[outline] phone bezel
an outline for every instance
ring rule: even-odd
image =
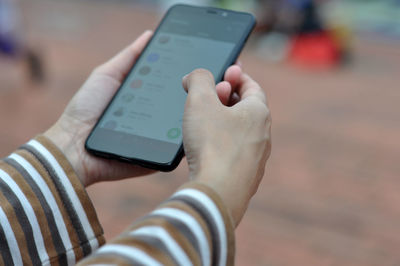
[[[228,12],[228,16],[222,15],[225,19],[229,19],[229,14],[236,14],[245,16],[249,18],[249,22],[246,29],[243,31],[243,35],[239,41],[237,42],[226,63],[222,68],[216,79],[216,82],[221,81],[226,70],[229,66],[235,63],[254,27],[256,22],[255,17],[249,13],[229,10],[213,7],[204,7],[182,4],[177,4],[168,9],[168,10],[161,20],[153,35],[144,49],[137,59],[137,63],[141,57],[154,39],[159,30],[170,14],[173,11],[178,8],[187,8],[196,9],[198,13],[214,11],[218,13],[216,15]],[[125,162],[136,164],[148,168],[167,172],[175,169],[179,164],[184,155],[183,142],[181,142],[174,158],[173,158],[167,163],[162,163],[154,161],[145,160],[138,158],[130,158],[109,152],[100,151],[94,147],[90,147],[88,143],[99,123],[120,91],[121,87],[128,81],[126,77],[116,92],[104,110],[85,141],[85,149],[90,153],[97,156],[110,159],[114,159]],[[126,76],[127,78],[131,73],[137,64],[135,63],[131,68],[129,72]]]

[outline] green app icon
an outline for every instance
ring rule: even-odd
[[[171,128],[167,133],[167,137],[170,139],[174,139],[178,138],[181,134],[181,130],[178,128]]]

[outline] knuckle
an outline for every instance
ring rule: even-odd
[[[98,74],[103,73],[105,68],[104,64],[100,64],[102,65],[99,65],[93,69],[92,74]]]
[[[193,72],[193,74],[203,75],[204,76],[208,77],[212,77],[212,75],[210,71],[206,69],[202,68],[197,68],[199,69],[195,69]]]
[[[192,73],[191,77],[196,80],[201,82],[205,82],[206,81],[211,84],[211,83],[214,84],[214,78],[212,74],[209,70],[201,68],[197,69],[195,69]]]
[[[268,117],[270,113],[269,109],[263,102],[256,98],[253,98],[252,102],[251,103],[248,107],[248,109],[252,109],[251,110],[256,117],[260,118],[264,118],[264,119]]]
[[[271,121],[271,114],[270,110],[267,105],[266,105],[258,100],[254,100],[249,104],[240,109],[238,113],[237,112],[238,118],[239,119],[245,121],[253,126],[259,127],[261,126],[265,127],[270,127]]]
[[[269,108],[267,108],[269,107],[265,105],[263,106],[264,110],[263,112],[264,116],[264,119],[268,121],[271,121],[271,112]]]

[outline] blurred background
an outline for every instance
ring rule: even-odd
[[[246,72],[250,73],[262,86],[268,95],[273,117],[273,149],[263,182],[237,232],[237,265],[363,265],[400,265],[400,142],[397,138],[400,134],[400,0],[274,0],[244,1],[225,0],[215,1],[180,1],[253,12],[257,16],[258,24],[240,59]],[[55,122],[67,103],[93,69],[133,41],[144,29],[154,29],[168,6],[179,1],[135,0],[0,0],[0,156],[6,156],[24,142],[43,131]],[[133,221],[155,207],[188,178],[187,164],[184,159],[178,169],[171,173],[161,173],[143,178],[94,185],[88,189],[108,239],[113,238]]]

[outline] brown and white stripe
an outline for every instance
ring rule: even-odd
[[[104,242],[103,233],[96,216],[93,217],[94,210],[83,188],[76,176],[71,173],[72,168],[63,156],[54,152],[55,146],[42,137],[31,141],[19,150],[3,160],[0,164],[0,247],[1,262],[5,265],[20,265],[24,264],[43,265],[73,265],[85,255],[89,254]]]
[[[193,182],[186,184],[155,210],[149,214],[139,219],[125,232],[109,244],[97,249],[104,242],[103,231],[99,223],[94,209],[86,192],[69,163],[56,146],[43,136],[39,136],[0,162],[0,265],[72,265],[84,257],[93,254],[79,263],[83,265],[192,265],[234,265],[234,227],[229,212],[217,194],[210,188],[205,185]]]
[[[92,256],[81,263],[85,266],[95,262],[99,262],[99,256],[124,259],[136,265],[234,265],[234,233],[233,224],[229,214],[216,193],[204,185],[193,183],[189,183],[176,192],[173,196],[148,215],[139,219],[126,232],[109,244],[101,248]],[[169,264],[161,259],[161,255],[169,258]],[[152,250],[144,249],[143,246],[151,246]]]

